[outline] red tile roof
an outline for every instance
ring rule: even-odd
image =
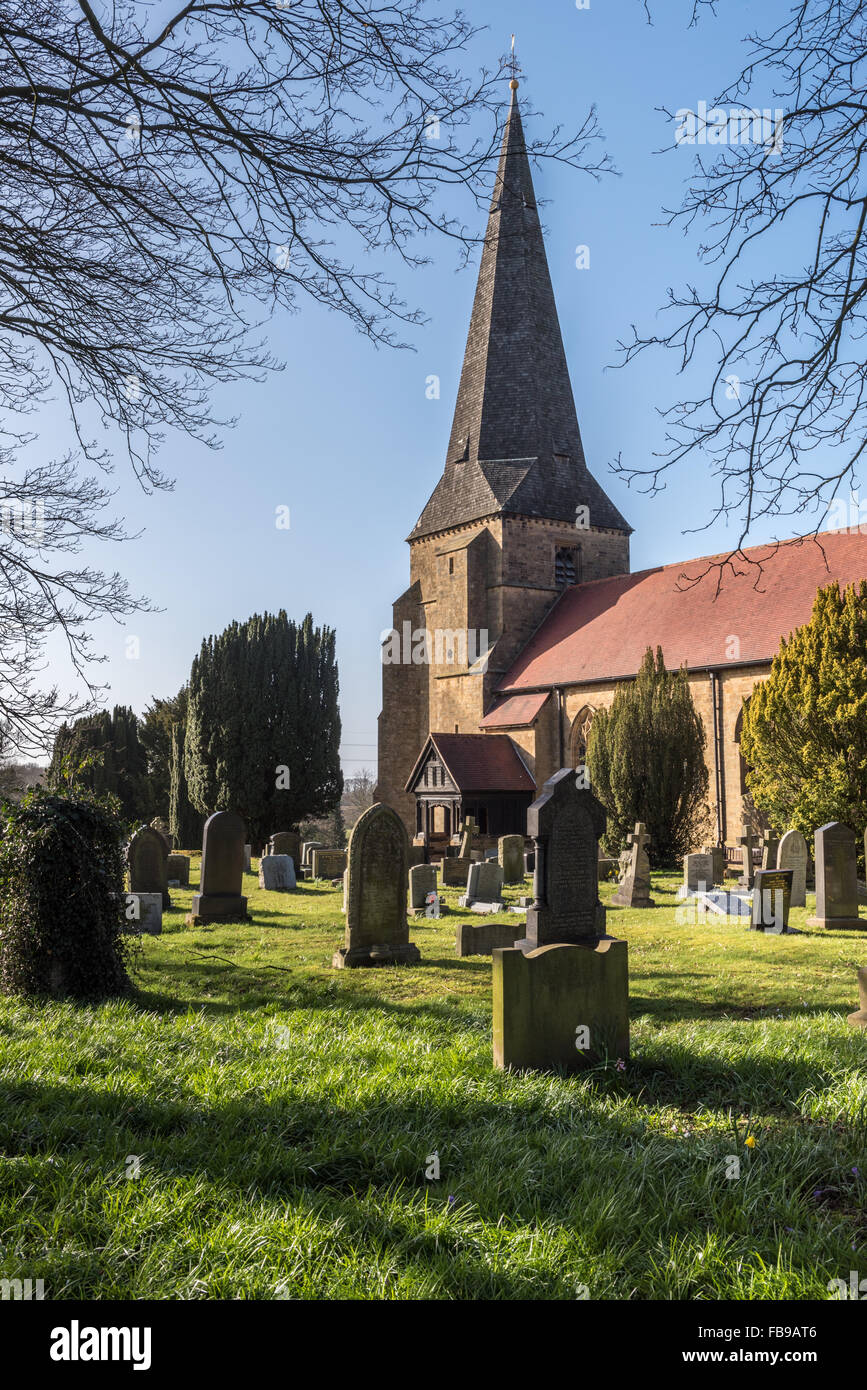
[[[561,684],[581,684],[636,675],[647,647],[661,645],[668,669],[685,664],[689,669],[718,668],[737,663],[770,662],[783,637],[809,620],[817,589],[838,578],[842,587],[867,578],[867,535],[837,530],[812,538],[750,548],[743,555],[764,565],[761,572],[741,559],[724,571],[719,595],[715,572],[691,587],[684,587],[685,578],[702,574],[708,564],[725,556],[712,556],[574,586],[566,590],[500,683],[500,693]]]
[[[539,693],[510,696],[495,705],[480,722],[479,728],[483,729],[527,727],[531,726],[551,694],[547,690]]]
[[[461,792],[532,792],[535,796],[535,783],[508,735],[430,733],[429,739],[435,746],[453,780]],[[427,741],[405,788],[410,790],[420,767],[425,758],[428,745]]]

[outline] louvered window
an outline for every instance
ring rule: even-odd
[[[556,587],[560,588],[580,582],[580,553],[577,548],[567,547],[556,549],[555,558],[555,581]]]

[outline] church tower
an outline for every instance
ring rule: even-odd
[[[518,81],[513,77],[511,105],[506,122],[444,472],[410,535],[410,586],[393,606],[393,637],[383,645],[383,706],[379,721],[378,796],[401,814],[411,835],[415,833],[415,802],[404,786],[430,733],[476,734],[500,680],[565,587],[629,571],[629,525],[587,470],[538,213],[517,98]]]

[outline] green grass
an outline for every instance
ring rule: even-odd
[[[610,1299],[827,1299],[827,1282],[865,1264],[867,1039],[844,1022],[856,1004],[855,965],[867,963],[867,938],[855,933],[763,936],[735,923],[675,924],[675,878],[654,876],[655,912],[610,910],[609,931],[630,941],[632,1058],[623,1072],[613,1063],[581,1077],[500,1074],[491,1067],[491,960],[454,958],[457,890],[445,892],[453,911],[438,922],[410,922],[424,960],[418,967],[334,972],[330,954],[342,942],[341,895],[324,884],[304,884],[295,895],[266,893],[247,875],[251,924],[188,929],[189,891],[174,890],[162,937],[142,941],[136,1001],[94,1007],[0,1000],[0,1278],[44,1278],[46,1298],[498,1298]],[[741,1177],[725,1178],[726,1155],[740,1157]],[[424,1168],[436,1150],[442,1177],[430,1182]],[[808,912],[794,910],[791,924],[803,927]]]

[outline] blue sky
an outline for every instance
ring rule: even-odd
[[[270,324],[270,341],[286,369],[266,382],[222,389],[213,396],[216,412],[240,417],[217,453],[183,439],[167,439],[161,465],[176,481],[174,492],[145,497],[121,458],[114,479],[116,508],[142,536],[120,547],[96,546],[84,554],[89,562],[121,572],[162,611],[95,629],[95,647],[108,658],[98,675],[111,686],[105,702],[131,704],[139,713],[154,695],[173,695],[185,680],[203,637],[257,611],[285,609],[297,619],[307,613],[337,629],[346,775],[375,766],[376,719],[380,703],[379,633],[390,625],[391,603],[408,584],[408,534],[442,470],[475,284],[475,267],[461,270],[453,245],[428,241],[433,264],[413,273],[382,262],[409,301],[422,308],[430,322],[412,333],[415,352],[376,350],[339,317],[306,302]],[[696,536],[683,532],[706,525],[714,489],[696,462],[655,499],[628,489],[608,471],[616,455],[643,463],[663,441],[658,411],[682,395],[674,357],[658,354],[616,371],[617,343],[633,323],[652,328],[668,287],[703,275],[693,240],[659,224],[662,205],[676,206],[695,163],[695,146],[656,153],[673,142],[673,124],[655,108],[709,104],[741,68],[744,35],[787,11],[780,4],[721,0],[721,14],[689,29],[690,0],[651,0],[654,23],[648,26],[641,0],[594,0],[580,11],[572,0],[466,0],[469,18],[489,26],[468,56],[468,65],[493,64],[517,32],[523,96],[542,114],[527,134],[558,124],[574,130],[594,102],[620,175],[599,181],[551,163],[533,171],[545,222],[548,255],[589,467],[633,526],[633,570],[723,549],[734,536],[718,524]],[[46,412],[42,447],[59,451],[70,441],[61,421]],[[72,678],[59,641],[49,645],[50,676],[66,689]],[[753,90],[744,104],[774,106],[770,90]],[[428,399],[424,384],[432,373],[442,381],[439,400]],[[590,269],[575,268],[575,248],[590,247]],[[277,529],[274,516],[280,506],[290,508],[290,529]]]

